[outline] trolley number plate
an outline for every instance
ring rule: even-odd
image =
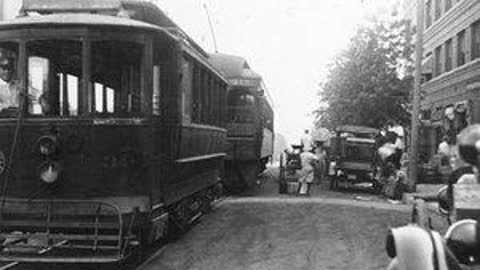
[[[355,175],[349,174],[348,176],[347,174],[347,179],[352,180],[356,180],[357,178],[357,176]]]

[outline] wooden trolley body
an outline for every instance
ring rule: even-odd
[[[38,1],[25,1],[23,10],[24,14],[36,10],[41,16],[26,16],[0,23],[0,47],[7,47],[16,54],[17,82],[23,98],[20,104],[20,109],[0,114],[0,157],[5,166],[1,174],[0,260],[9,261],[91,263],[120,261],[125,258],[139,245],[145,245],[173,232],[171,225],[183,230],[196,218],[207,210],[223,173],[224,148],[226,133],[222,120],[227,81],[207,60],[206,55],[183,38],[160,26],[112,15],[117,7],[121,12],[126,6],[118,1],[104,1],[117,4],[94,15],[83,11],[74,13],[54,12],[69,7],[79,7],[75,1],[56,2],[50,11]],[[49,105],[46,110],[39,102],[43,98]],[[160,20],[165,15],[157,12]],[[202,107],[194,106],[201,101]],[[203,117],[194,119],[198,113]]]
[[[251,70],[244,58],[236,56],[216,53],[211,55],[210,59],[213,64],[225,74],[229,81],[229,86],[227,100],[226,118],[227,140],[228,141],[226,163],[226,177],[225,182],[227,190],[234,193],[252,189],[256,183],[258,174],[265,170],[267,163],[273,154],[274,134],[273,122],[274,118],[271,99],[260,75]]]

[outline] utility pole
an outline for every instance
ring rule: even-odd
[[[422,68],[423,48],[424,13],[424,0],[417,0],[417,17],[416,34],[415,57],[415,71],[413,95],[411,125],[411,143],[409,157],[409,171],[408,184],[410,191],[416,191],[418,158],[418,151],[419,123],[420,100]]]

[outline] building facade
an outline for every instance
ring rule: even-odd
[[[421,158],[425,161],[433,156],[442,138],[448,138],[449,144],[455,144],[456,136],[461,129],[472,123],[480,123],[480,0],[425,0],[425,4],[423,53],[421,114],[422,122],[420,139],[421,145],[420,152]]]

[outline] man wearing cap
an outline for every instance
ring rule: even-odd
[[[16,81],[15,80],[15,53],[9,50],[0,47],[0,107],[0,111],[9,108],[19,108],[19,93]]]

